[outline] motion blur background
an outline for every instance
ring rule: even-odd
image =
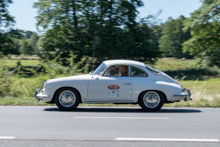
[[[219,56],[220,52],[219,48],[220,36],[220,0],[186,0],[182,1],[170,0],[156,0],[152,1],[148,0],[92,0],[88,1],[82,0],[24,0],[20,1],[2,0],[0,3],[0,90],[0,105],[45,105],[42,103],[36,103],[33,98],[33,92],[37,89],[42,87],[44,82],[48,79],[79,74],[89,73],[92,69],[92,58],[95,50],[95,69],[103,60],[114,59],[129,59],[141,61],[166,73],[179,81],[185,87],[192,89],[194,101],[190,102],[169,104],[168,106],[189,106],[220,107],[220,60]]]

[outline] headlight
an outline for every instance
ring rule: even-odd
[[[49,80],[47,80],[44,85],[44,87],[45,89],[47,85],[49,81]]]

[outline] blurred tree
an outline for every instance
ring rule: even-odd
[[[69,64],[65,58],[70,58],[70,50],[77,56],[74,60],[78,61],[85,55],[92,58],[94,47],[95,49],[95,56],[98,61],[99,62],[105,59],[116,59],[114,58],[132,59],[153,62],[159,57],[161,53],[158,48],[153,43],[150,30],[146,23],[141,22],[137,22],[137,8],[143,6],[142,0],[134,0],[130,1],[124,0],[94,0],[90,1],[66,0],[61,1],[53,0],[49,1],[43,0],[39,0],[39,2],[35,3],[34,7],[38,9],[37,23],[39,30],[42,29],[46,31],[45,35],[40,38],[39,55],[45,59],[54,59],[59,55],[63,63]]]
[[[21,34],[19,32],[21,31],[17,30],[14,30],[10,27],[15,23],[14,18],[9,13],[7,8],[12,2],[12,0],[0,0],[0,52],[1,52],[5,55],[9,54],[13,54],[17,53],[15,49],[15,45],[13,41],[13,38],[16,37],[20,37]]]
[[[158,25],[154,25],[150,27],[151,31],[152,31],[153,39],[155,42],[155,46],[159,47],[159,43],[160,39],[162,36],[162,32],[164,24],[162,23]]]
[[[4,27],[5,28],[10,27],[8,26],[14,25],[12,24],[16,21],[14,21],[14,17],[12,17],[9,13],[7,7],[10,6],[8,5],[12,3],[12,0],[1,0],[0,3],[0,28]]]
[[[187,40],[191,38],[190,31],[183,32],[183,22],[185,19],[185,17],[181,15],[178,19],[174,19],[170,17],[166,23],[164,25],[162,32],[162,37],[161,37],[159,42],[160,50],[163,51],[164,55],[167,57],[174,57],[181,58],[183,57],[188,58],[190,57],[188,53],[183,53],[182,50],[182,43]]]
[[[39,39],[39,38],[38,34],[34,32],[31,36],[29,40],[30,40],[30,46],[32,47],[33,51],[32,55],[33,54],[37,54],[38,52],[37,47],[36,46]]]
[[[24,37],[18,41],[16,43],[16,47],[19,51],[21,53],[27,55],[33,55],[38,53],[37,47],[36,47],[39,37],[37,33],[31,31],[27,31],[23,33],[25,35],[23,35]]]
[[[183,48],[185,52],[189,52],[193,55],[194,55],[204,61],[206,61],[207,65],[212,66],[216,65],[216,66],[220,67],[220,60],[219,56],[220,44],[220,13],[220,0],[203,0],[203,5],[197,10],[195,12],[191,13],[191,17],[187,18],[184,22],[184,31],[190,31],[192,35],[192,38],[187,41],[183,43]]]
[[[29,55],[33,55],[34,53],[33,47],[31,46],[29,40],[22,40],[20,44],[20,49],[19,49],[22,54]]]
[[[24,39],[28,39],[32,37],[33,35],[37,36],[37,33],[30,31],[25,31],[24,34]]]

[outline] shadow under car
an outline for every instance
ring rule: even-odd
[[[203,112],[198,109],[190,108],[163,108],[158,111],[154,112],[149,111],[145,111],[140,108],[136,107],[122,107],[124,108],[118,107],[78,107],[77,109],[70,111],[63,111],[58,108],[45,108],[44,111],[48,111],[53,112],[53,111],[66,112],[85,112],[105,113],[137,113],[198,113]]]

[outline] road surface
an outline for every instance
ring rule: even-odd
[[[56,106],[0,106],[0,147],[4,147],[45,146],[49,147],[60,146],[101,146],[132,146],[136,147],[143,146],[153,146],[157,147],[172,146],[220,146],[220,108],[163,108],[157,112],[147,112],[143,111],[138,107],[133,108],[125,107],[80,107],[75,111],[67,111],[69,112],[60,111]]]

